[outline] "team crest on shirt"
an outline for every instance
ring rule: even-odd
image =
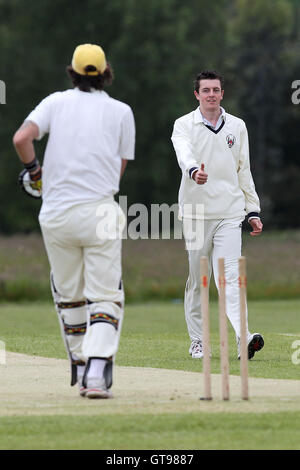
[[[226,136],[226,140],[229,148],[232,148],[236,140],[235,136],[231,134],[229,134]]]

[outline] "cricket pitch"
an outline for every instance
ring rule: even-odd
[[[0,399],[0,416],[77,415],[148,413],[152,414],[173,413],[195,413],[203,411],[208,412],[257,413],[285,411],[300,411],[300,381],[275,379],[249,378],[249,401],[243,401],[240,397],[240,376],[230,376],[230,401],[224,402],[221,398],[221,375],[212,374],[212,391],[214,399],[208,402],[199,400],[203,393],[203,378],[202,373],[163,369],[114,366],[113,400],[92,400],[80,397],[77,386],[70,387],[69,382],[70,376],[68,360],[23,355],[18,353],[6,352],[6,365],[0,365],[1,372]]]

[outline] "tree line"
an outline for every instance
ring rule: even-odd
[[[41,203],[25,197],[18,187],[17,178],[22,167],[12,147],[12,135],[29,112],[49,93],[69,88],[71,84],[65,72],[66,66],[70,64],[73,51],[78,44],[88,42],[101,44],[115,73],[114,83],[107,91],[112,96],[128,103],[134,111],[137,131],[136,160],[129,164],[121,184],[120,195],[128,195],[128,205],[138,202],[146,205],[176,202],[181,175],[170,139],[174,120],[197,107],[193,94],[193,79],[199,71],[205,69],[216,69],[225,76],[224,109],[245,119],[249,134],[252,171],[261,202],[263,219],[267,228],[299,227],[298,186],[300,175],[298,144],[298,129],[300,122],[300,106],[292,102],[292,83],[300,77],[300,5],[298,0],[219,0],[213,3],[202,0],[153,0],[149,2],[145,0],[85,0],[58,0],[0,0],[0,79],[6,85],[6,104],[0,104],[1,171],[0,176],[0,229],[1,233],[28,232],[38,229],[37,216]],[[46,143],[46,138],[36,144],[37,154],[41,161]]]

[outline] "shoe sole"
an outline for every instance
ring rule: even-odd
[[[254,357],[255,353],[262,349],[264,345],[264,341],[261,335],[257,334],[255,334],[252,339],[248,345],[248,359],[252,359]]]
[[[199,359],[203,358],[203,353],[193,353],[195,354],[191,353],[190,354],[192,358],[199,358],[201,358]]]
[[[193,353],[189,351],[189,355],[193,358],[202,359],[204,356],[203,352],[201,355],[193,355]],[[212,355],[211,352],[209,356],[211,359]]]
[[[96,399],[103,399],[112,398],[112,394],[109,390],[105,390],[94,388],[90,389],[86,389],[86,391],[85,395],[87,398]]]

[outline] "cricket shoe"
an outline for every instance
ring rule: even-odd
[[[84,397],[85,395],[86,389],[84,385],[83,384],[83,380],[85,365],[77,365],[77,383],[79,391],[80,396]]]
[[[249,360],[253,358],[256,352],[257,352],[262,349],[264,345],[264,341],[262,336],[258,333],[254,333],[249,339],[247,349],[248,347],[248,358]],[[240,361],[240,339],[238,339],[238,358]]]
[[[193,340],[189,349],[189,353],[192,357],[193,358],[199,358],[199,359],[203,358],[203,350],[202,341],[200,340]]]
[[[112,398],[112,394],[110,390],[106,388],[106,383],[104,378],[98,379],[100,378],[88,378],[85,390],[85,392],[84,396],[91,399],[93,398],[98,399],[96,398],[101,399]]]
[[[83,384],[82,381],[82,377],[81,380],[79,378],[78,382],[79,392],[80,396],[85,397],[86,393],[86,389]]]

